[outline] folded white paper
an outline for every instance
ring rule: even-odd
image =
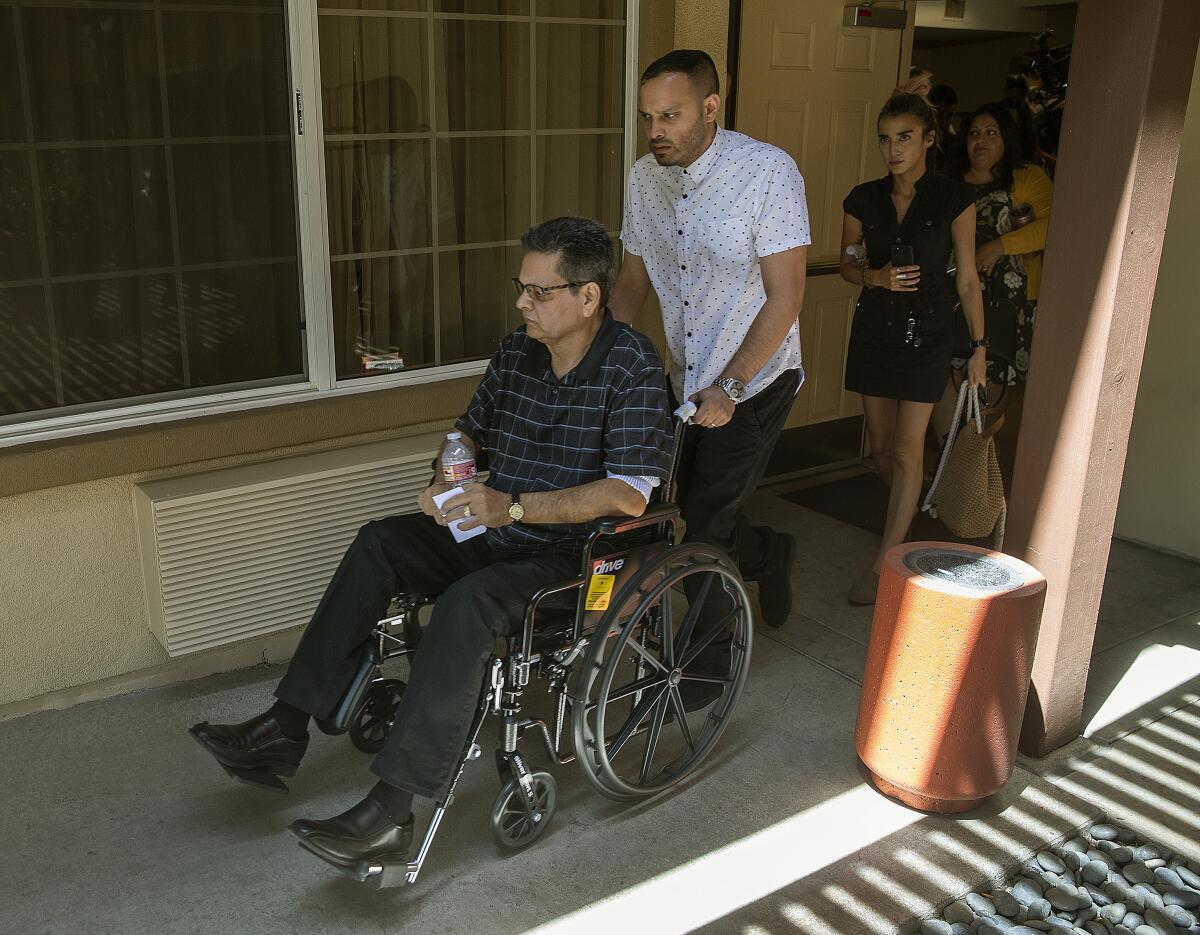
[[[459,525],[467,518],[460,518],[451,522],[448,526],[456,542],[462,542],[485,532],[487,527],[481,524],[465,532],[460,530]],[[433,500],[439,510],[444,502],[464,492],[462,485],[442,493],[434,495]]]

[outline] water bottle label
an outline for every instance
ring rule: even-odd
[[[455,485],[471,481],[476,474],[475,461],[471,459],[452,463],[443,463],[442,468],[444,483]]]

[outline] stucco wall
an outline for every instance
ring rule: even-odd
[[[149,631],[133,515],[133,487],[138,482],[413,434],[448,424],[467,403],[475,380],[452,381],[170,423],[0,451],[0,672],[0,718],[267,661],[287,659],[296,634],[281,634],[171,661]]]
[[[289,657],[296,638],[295,632],[245,641],[230,647],[171,661],[149,631],[133,512],[133,487],[141,481],[209,470],[418,433],[447,425],[464,408],[476,381],[471,378],[171,423],[0,451],[0,519],[0,718],[122,692]]]
[[[110,479],[29,493],[0,500],[0,554],[4,554],[0,583],[5,598],[0,607],[0,630],[4,635],[5,652],[0,665],[0,704],[156,664],[166,658],[144,626],[143,598],[131,510],[130,484],[125,478]]]
[[[444,408],[462,409],[456,393],[442,391],[448,406],[408,410],[409,419],[436,413],[440,418],[370,433],[223,457],[28,491],[0,499],[0,645],[0,718],[117,693],[289,657],[298,634],[293,631],[171,661],[149,630],[133,505],[134,485],[144,481],[421,432],[450,425],[452,416],[437,412]],[[157,447],[134,447],[133,455],[149,462]],[[369,409],[373,404],[369,395],[360,398],[359,405]],[[232,437],[250,440],[243,426]],[[267,423],[288,420],[277,412]],[[188,426],[178,426],[174,431],[188,435]]]
[[[676,0],[642,0],[639,9],[640,26],[639,39],[639,64],[643,68],[656,58],[664,54],[674,48],[675,30],[675,21],[677,13]]]
[[[4,650],[0,658],[0,718],[146,686],[171,682],[266,661],[279,661],[289,656],[296,638],[294,631],[171,662],[148,630],[132,512],[132,478],[120,477],[23,494],[0,500],[0,553],[5,557],[0,574],[0,627]]]
[[[1197,467],[1200,463],[1200,419],[1197,415],[1197,369],[1195,361],[1200,342],[1200,317],[1197,313],[1196,262],[1196,231],[1200,226],[1200,60],[1193,79],[1140,381],[1116,527],[1117,534],[1163,549],[1200,559],[1200,484],[1197,480]]]
[[[675,0],[675,23],[674,48],[698,49],[708,52],[713,59],[721,82],[722,102],[728,91],[728,56],[729,0]],[[717,119],[724,121],[724,103]]]

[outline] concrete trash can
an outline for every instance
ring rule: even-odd
[[[1045,578],[1031,566],[1007,555],[971,546],[936,542],[915,542],[889,550],[881,571],[855,736],[857,753],[880,792],[922,811],[953,813],[971,809],[1005,785],[1013,770],[1046,587]]]

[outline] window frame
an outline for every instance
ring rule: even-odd
[[[487,358],[362,377],[338,379],[336,371],[325,169],[318,43],[318,0],[285,0],[293,163],[296,176],[294,199],[297,222],[297,255],[304,340],[302,346],[306,377],[292,382],[242,389],[220,390],[177,398],[110,405],[84,412],[28,418],[0,426],[0,449],[175,421],[336,398],[481,375],[486,370]],[[639,20],[639,0],[624,0],[625,18],[622,193],[636,152]],[[530,0],[533,21],[572,22],[585,18],[538,17],[535,0]]]

